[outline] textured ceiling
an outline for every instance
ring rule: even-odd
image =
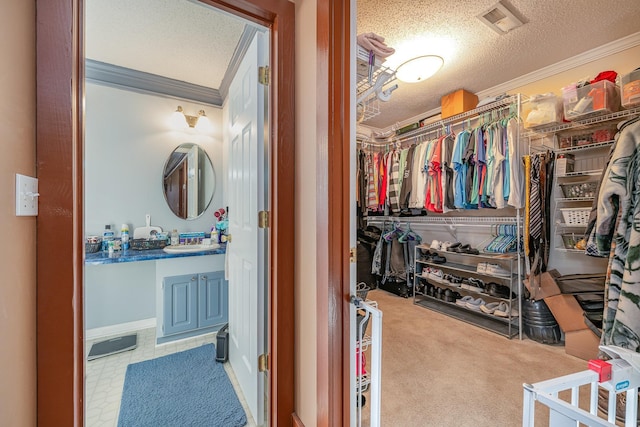
[[[195,1],[183,0],[88,0],[86,4],[85,39],[85,54],[87,58],[212,88],[218,89],[244,29],[243,21]]]
[[[498,35],[475,17],[495,4],[497,0],[414,1],[408,0],[357,0],[357,34],[373,32],[384,37],[387,45],[396,48],[396,54],[387,59],[389,65],[401,63],[405,44],[417,41],[416,47],[411,49],[411,56],[422,54],[437,54],[445,59],[444,67],[434,76],[422,82],[410,84],[398,82],[399,88],[393,93],[389,102],[380,104],[381,114],[363,124],[377,128],[386,128],[406,119],[439,107],[441,96],[461,88],[476,93],[631,34],[640,30],[640,2],[636,0],[613,0],[605,2],[593,0],[512,0],[503,2],[526,24],[504,35]]]

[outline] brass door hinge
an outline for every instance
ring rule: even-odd
[[[261,354],[258,358],[258,371],[260,372],[264,372],[268,371],[269,368],[268,363],[268,354]]]
[[[258,227],[263,229],[265,228],[269,228],[269,211],[259,211],[258,216],[259,214],[258,221]]]
[[[351,247],[349,253],[349,257],[350,263],[356,263],[357,261],[357,251],[356,247]]]
[[[259,78],[259,83],[265,86],[269,86],[270,82],[270,67],[268,66],[262,66],[260,67],[259,68],[259,73],[258,80]]]

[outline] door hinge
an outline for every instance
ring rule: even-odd
[[[259,211],[258,216],[258,227],[263,229],[265,228],[269,228],[269,211]]]
[[[350,263],[356,263],[357,261],[357,251],[356,247],[352,247],[349,251],[349,257]]]
[[[269,361],[268,358],[268,354],[260,354],[258,358],[258,371],[260,372],[264,372],[268,371],[269,367],[268,365]]]
[[[258,80],[259,78],[259,83],[265,86],[269,86],[270,82],[270,67],[268,66],[260,66],[259,69],[259,73]]]

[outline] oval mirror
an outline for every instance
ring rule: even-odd
[[[180,218],[188,220],[195,219],[202,215],[209,205],[213,196],[215,185],[215,176],[212,163],[206,152],[195,143],[182,143],[169,156],[164,166],[163,179],[163,190],[166,202],[173,213]]]

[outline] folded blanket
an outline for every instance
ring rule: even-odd
[[[372,51],[374,55],[381,58],[385,58],[395,53],[395,50],[384,43],[384,38],[374,33],[370,32],[371,33],[364,33],[357,36],[357,43],[361,46],[368,51]]]

